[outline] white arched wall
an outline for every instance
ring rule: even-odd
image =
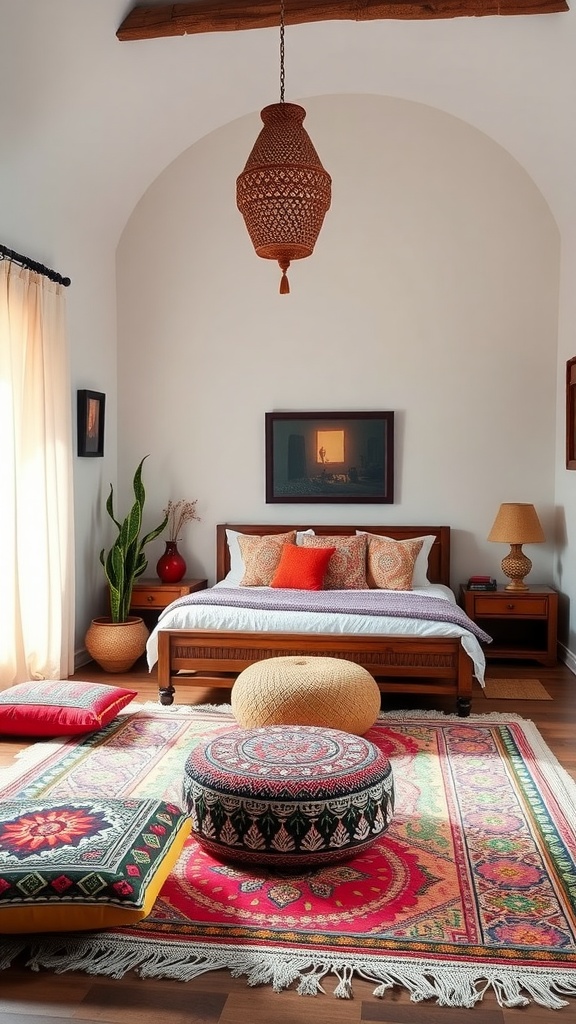
[[[278,295],[278,267],[255,257],[235,202],[234,184],[261,125],[256,115],[243,117],[206,136],[179,156],[153,183],[132,212],[117,250],[119,490],[126,500],[134,467],[149,452],[145,478],[151,522],[169,498],[197,498],[202,522],[190,525],[182,546],[192,574],[214,578],[214,525],[221,521],[278,521],[449,524],[453,527],[452,585],[474,571],[499,575],[504,548],[485,539],[500,501],[532,501],[540,514],[549,542],[530,548],[534,580],[551,582],[554,570],[554,500],[559,262],[559,232],[547,204],[529,176],[505,150],[467,123],[425,105],[388,97],[348,95],[306,99],[306,126],[333,181],[333,201],[313,257],[292,266],[290,296]],[[289,410],[392,409],[396,414],[396,492],[392,506],[266,505],[264,494],[264,412]],[[151,570],[163,546],[159,540],[149,550]]]

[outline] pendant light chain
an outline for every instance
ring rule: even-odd
[[[284,35],[285,30],[284,15],[284,0],[281,0],[280,13],[280,102],[284,104],[285,94],[285,75],[284,60],[285,56]]]
[[[331,202],[331,178],[324,168],[303,123],[307,111],[302,106],[285,101],[285,0],[278,0],[280,9],[280,102],[271,104],[261,110],[262,128],[250,153],[244,169],[236,180],[236,201],[258,257],[277,261],[282,273],[279,289],[280,294],[287,294],[290,290],[287,274],[292,260],[299,260],[311,255]]]

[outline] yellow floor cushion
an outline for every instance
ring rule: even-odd
[[[164,882],[177,860],[190,830],[190,818],[173,805],[157,799],[122,799],[81,798],[73,800],[28,799],[0,801],[0,934],[92,930],[132,923],[148,915]]]

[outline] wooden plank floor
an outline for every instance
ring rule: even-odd
[[[383,999],[373,997],[374,983],[354,978],[354,999],[342,1000],[332,996],[335,980],[327,977],[324,996],[302,997],[292,990],[275,993],[268,987],[248,988],[244,978],[232,979],[227,971],[210,972],[189,983],[144,979],[132,974],[119,980],[71,972],[58,975],[42,971],[35,973],[18,964],[0,973],[0,1024],[55,1024],[78,1021],[84,1024],[371,1024],[463,1024],[550,1024],[552,1018],[562,1024],[576,1024],[576,997],[565,1009],[555,1012],[533,1004],[523,1009],[501,1009],[490,992],[473,1010],[437,1007],[434,1003],[412,1004],[406,991],[397,988]],[[576,678],[563,664],[551,669],[511,662],[488,665],[489,677],[530,677],[539,679],[554,699],[541,701],[486,700],[479,687],[474,692],[473,711],[515,712],[533,721],[564,767],[576,780]],[[141,662],[130,673],[107,678],[95,664],[85,668],[74,677],[116,682],[138,689],[140,700],[157,700],[155,681]],[[221,689],[192,691],[182,688],[176,698],[181,703],[228,703],[229,692]],[[410,705],[406,696],[383,701],[383,707],[433,707],[453,712],[451,700],[429,704],[419,697]],[[9,765],[24,742],[0,742],[0,767]]]

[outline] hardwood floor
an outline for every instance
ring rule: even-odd
[[[558,1014],[534,1004],[522,1009],[501,1009],[490,992],[473,1010],[437,1007],[434,1003],[411,1003],[407,991],[396,989],[379,1000],[372,995],[375,984],[354,978],[354,999],[346,1000],[334,998],[332,978],[327,979],[324,996],[305,997],[291,990],[275,993],[268,987],[248,988],[244,978],[234,979],[225,971],[210,972],[189,983],[141,979],[132,973],[119,980],[71,972],[58,975],[47,972],[33,972],[19,963],[0,973],[0,1024],[55,1024],[80,1021],[84,1024],[282,1024],[438,1024],[460,1024],[464,1020],[479,1024],[549,1024],[553,1017],[563,1024],[576,1024],[576,997]],[[475,691],[472,711],[513,711],[534,722],[562,764],[576,780],[576,678],[563,664],[548,670],[536,665],[490,662],[487,675],[492,676],[539,678],[553,699],[540,701],[487,700],[478,686]],[[140,700],[157,700],[156,682],[141,662],[129,673],[112,677],[115,682],[138,689]],[[176,694],[178,703],[228,703],[228,690],[186,691],[184,687]],[[27,744],[5,741],[0,743],[0,768],[11,763],[16,753]],[[74,678],[109,680],[96,665],[84,667]],[[383,700],[383,707],[409,707],[405,696]],[[412,707],[439,706],[416,697]],[[441,710],[453,712],[452,702],[446,699]]]

